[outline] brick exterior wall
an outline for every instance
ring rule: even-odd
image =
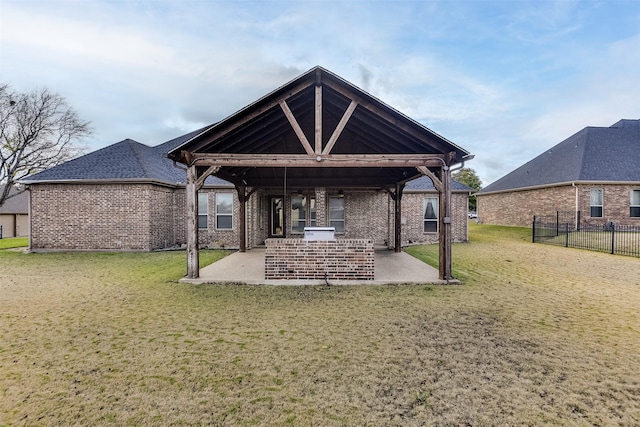
[[[42,249],[89,250],[93,249],[110,250],[154,250],[150,229],[151,223],[152,184],[87,184],[83,185],[63,184],[42,184],[31,187],[31,246],[33,250]]]
[[[402,199],[402,215],[405,220],[402,226],[402,245],[408,245],[422,243],[437,243],[439,239],[439,233],[424,233],[424,201],[426,197],[438,197],[438,192],[426,193],[420,193],[408,192],[403,194]],[[451,204],[452,238],[453,242],[466,242],[468,239],[468,220],[467,216],[468,208],[468,193],[452,193]],[[393,201],[390,201],[390,232],[393,233],[394,219],[395,215],[393,205]],[[391,233],[390,238],[390,243],[393,244],[393,236]]]
[[[578,208],[583,223],[603,223],[610,221],[622,225],[640,225],[640,218],[630,218],[630,190],[635,189],[640,189],[640,185],[588,184],[577,184],[575,187],[571,185],[483,195],[479,194],[477,198],[478,202],[477,210],[479,222],[489,224],[531,227],[533,215],[553,215],[558,211],[576,211],[576,191],[578,198]],[[590,218],[590,189],[603,189],[603,218]]]
[[[331,241],[312,241],[301,239],[266,239],[265,269],[265,279],[324,280],[374,280],[374,248],[373,241],[369,239],[343,239]]]
[[[184,188],[173,188],[147,183],[129,184],[39,184],[31,186],[32,222],[31,246],[33,250],[138,250],[143,251],[180,246],[186,244],[186,197]],[[394,213],[393,202],[385,192],[373,191],[348,191],[344,192],[345,206],[345,233],[338,236],[342,239],[371,239],[375,245],[393,244]],[[204,188],[199,191],[208,195],[208,228],[199,230],[200,247],[237,249],[239,245],[239,203],[234,188]],[[438,239],[437,233],[422,233],[422,218],[425,193],[405,193],[403,197],[403,245],[418,243],[435,243]],[[247,204],[247,249],[264,243],[269,236],[269,193],[258,191],[252,195]],[[467,241],[467,193],[454,193],[452,197],[452,233],[454,241]],[[232,193],[234,202],[233,213],[233,230],[218,230],[215,226],[215,196],[217,192]],[[316,188],[313,193],[316,198],[316,218],[318,227],[328,225],[328,197],[339,194],[337,189]],[[287,207],[290,211],[291,197],[287,197]],[[288,221],[288,237],[293,237]],[[437,198],[437,192],[428,194]]]

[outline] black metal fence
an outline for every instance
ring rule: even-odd
[[[533,242],[605,252],[615,254],[640,257],[640,226],[616,225],[610,221],[605,224],[580,224],[578,212],[570,221],[558,222],[561,215],[541,216],[534,216],[533,223]]]

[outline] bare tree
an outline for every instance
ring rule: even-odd
[[[63,97],[44,88],[25,93],[14,92],[9,85],[0,84],[0,184],[5,184],[4,189],[0,194],[0,207],[9,196],[9,193],[18,181],[28,176],[60,164],[81,154],[84,150],[79,144],[80,140],[92,134],[89,123],[81,120]]]

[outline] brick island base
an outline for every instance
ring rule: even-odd
[[[266,251],[265,260],[265,279],[281,280],[285,279],[307,280],[374,280],[374,253],[373,240],[365,239],[311,240],[287,238],[275,238],[265,240]]]

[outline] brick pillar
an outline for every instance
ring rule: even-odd
[[[329,224],[327,218],[327,199],[326,188],[322,187],[316,187],[315,190],[316,216],[316,226],[328,226]]]

